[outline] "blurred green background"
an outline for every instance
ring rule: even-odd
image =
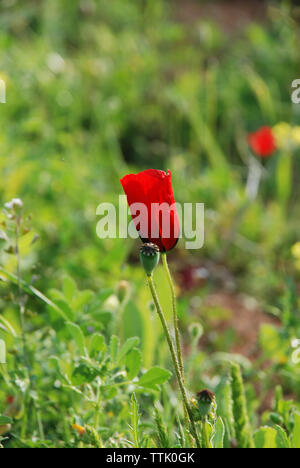
[[[117,202],[122,191],[119,180],[124,174],[150,168],[171,169],[176,202],[205,202],[205,246],[199,251],[186,251],[182,240],[168,257],[178,285],[179,309],[191,388],[194,392],[204,384],[216,391],[222,380],[222,361],[235,358],[244,366],[254,421],[270,406],[274,385],[280,382],[286,394],[300,401],[300,322],[299,303],[300,247],[299,148],[300,105],[291,103],[291,82],[300,76],[299,60],[300,40],[299,28],[300,10],[296,2],[254,2],[178,0],[63,0],[2,0],[0,8],[0,77],[6,84],[6,104],[0,104],[0,199],[2,207],[13,198],[20,197],[24,204],[24,229],[20,244],[22,278],[53,299],[87,335],[92,330],[100,331],[108,338],[117,330],[121,341],[133,336],[140,337],[144,367],[169,363],[158,323],[149,307],[150,297],[137,257],[139,241],[100,239],[96,236],[96,208],[100,202]],[[48,386],[53,387],[53,374],[45,367],[49,356],[67,353],[69,339],[59,318],[34,297],[27,299],[25,319],[30,353],[45,360],[33,359],[34,373],[43,380],[37,393],[42,402]],[[262,167],[263,175],[257,196],[248,204],[245,188],[253,156],[248,147],[247,134],[263,125],[272,126],[281,138],[278,151],[269,160],[256,162]],[[0,308],[3,326],[0,335],[7,342],[9,370],[14,380],[20,352],[17,290],[2,272]],[[1,214],[0,264],[7,272],[16,274],[17,258],[10,252],[13,236],[6,214]],[[163,304],[169,314],[168,291],[161,269],[156,274]],[[129,294],[122,308],[115,293],[120,280],[129,281]],[[201,340],[192,346],[191,327],[194,322],[200,325]],[[106,302],[99,305],[99,294],[106,290]],[[57,397],[57,406],[66,404],[64,397]],[[50,427],[55,424],[55,415],[48,415]],[[16,333],[6,333],[9,324]]]

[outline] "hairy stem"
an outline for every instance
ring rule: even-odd
[[[18,302],[20,319],[21,333],[23,352],[23,356],[24,366],[26,373],[28,381],[28,386],[24,395],[24,407],[28,409],[27,407],[29,402],[30,396],[30,385],[31,381],[30,377],[29,364],[27,354],[27,347],[25,329],[25,318],[24,320],[25,312],[24,300],[22,297],[22,286],[21,267],[21,263],[19,245],[19,240],[22,215],[17,213],[16,220],[15,243],[15,251],[17,262],[17,275],[18,297]],[[25,440],[26,436],[28,417],[27,411],[25,411],[22,423],[21,434],[21,438]]]
[[[200,448],[200,444],[194,419],[189,406],[187,394],[184,385],[175,349],[172,340],[165,317],[161,306],[158,297],[154,284],[152,275],[148,275],[147,278],[149,286],[153,299],[156,309],[163,327],[170,351],[178,383],[182,396],[184,406],[189,418],[191,428],[191,432],[196,442],[197,447]]]
[[[98,430],[100,414],[101,404],[101,394],[99,381],[97,387],[96,399],[96,403],[94,421],[94,426],[96,431]]]
[[[15,251],[17,262],[17,273],[18,295],[18,300],[20,320],[23,351],[23,356],[25,367],[28,371],[27,353],[26,348],[25,321],[24,319],[25,311],[24,302],[22,298],[22,294],[21,281],[22,281],[21,274],[20,258],[19,243],[20,219],[18,215],[16,222],[16,228],[15,247]]]
[[[167,261],[167,257],[166,253],[162,253],[162,258],[163,266],[166,273],[171,292],[172,299],[173,321],[174,328],[177,353],[180,370],[183,381],[184,381],[184,368],[182,355],[180,335],[178,321],[176,298],[175,289],[174,285]]]

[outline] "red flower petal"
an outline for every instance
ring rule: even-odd
[[[123,177],[121,181],[131,212],[133,220],[138,231],[140,231],[142,225],[148,224],[147,228],[147,232],[138,232],[143,241],[149,241],[157,245],[161,251],[167,251],[171,249],[176,245],[179,235],[179,221],[176,209],[172,208],[175,202],[172,186],[171,175],[170,171],[166,172],[159,170],[149,169],[136,174],[130,174]],[[134,213],[134,203],[143,203],[147,209],[147,218],[146,220],[140,212]],[[157,204],[161,205],[162,203],[167,204],[165,213],[158,213],[154,208],[153,204]],[[170,217],[170,231],[169,233],[164,230],[164,220],[166,223]],[[151,224],[156,227],[157,233],[154,237],[151,234]]]
[[[276,150],[275,138],[274,138],[271,127],[266,126],[261,128],[255,132],[248,135],[248,142],[254,153],[261,157],[270,157]]]

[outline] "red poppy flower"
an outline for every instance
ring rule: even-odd
[[[151,242],[157,245],[162,253],[171,249],[176,245],[179,235],[179,221],[174,198],[170,171],[165,172],[160,170],[149,169],[136,174],[130,174],[123,177],[120,181],[125,192],[133,221],[138,232],[143,242]]]
[[[275,152],[276,148],[275,139],[272,132],[271,128],[267,126],[261,128],[255,132],[248,135],[248,142],[254,153],[261,157],[269,157]]]

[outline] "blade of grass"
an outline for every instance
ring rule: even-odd
[[[132,402],[131,409],[131,424],[132,422],[131,429],[135,448],[139,448],[139,447],[138,426],[139,417],[138,410],[138,404],[136,398],[135,393],[133,393],[131,399],[131,404]]]
[[[64,320],[69,321],[69,319],[62,309],[59,307],[52,301],[37,289],[29,284],[25,281],[21,279],[20,284],[21,288],[26,292],[36,297],[47,305],[58,313]],[[4,275],[4,277],[6,277],[15,284],[18,285],[18,280],[17,276],[7,271],[1,267],[0,268],[0,274]]]

